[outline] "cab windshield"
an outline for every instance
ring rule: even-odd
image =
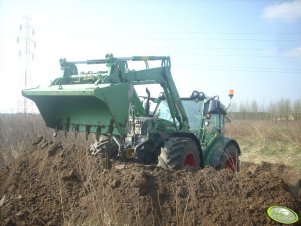
[[[203,101],[197,101],[189,99],[187,100],[182,100],[182,103],[186,112],[187,116],[189,121],[190,131],[197,132],[199,131],[199,128],[201,128],[202,119],[203,105]]]
[[[200,120],[202,119],[203,103],[202,101],[197,101],[189,99],[182,99],[182,103],[187,115],[189,122],[190,130],[195,132],[199,132],[198,131],[201,126],[202,121]],[[157,107],[157,108],[154,115],[155,117],[167,120],[171,122],[173,122],[173,121],[168,104],[166,100],[162,100]]]
[[[166,100],[162,100],[157,107],[156,111],[155,112],[154,116],[157,118],[168,120],[168,121],[173,122],[173,121],[170,111],[168,104]]]

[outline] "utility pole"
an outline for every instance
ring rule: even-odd
[[[19,45],[19,56],[24,66],[24,83],[22,82],[24,86],[24,88],[29,88],[31,85],[31,63],[34,59],[34,52],[33,52],[36,47],[36,43],[34,39],[34,35],[35,31],[31,24],[32,20],[28,15],[21,18],[23,19],[21,24],[20,25],[20,32],[18,37],[17,38],[17,42]],[[27,99],[23,97],[24,101],[24,113],[28,113],[28,106]]]

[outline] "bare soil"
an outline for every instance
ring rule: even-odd
[[[242,162],[240,172],[235,174],[227,170],[217,171],[209,167],[198,170],[182,170],[174,171],[164,170],[155,166],[121,162],[116,160],[92,157],[86,149],[73,145],[63,147],[59,142],[54,143],[42,140],[8,166],[0,171],[0,225],[129,225],[207,225],[282,225],[268,218],[266,211],[269,206],[276,205],[286,206],[294,210],[301,218],[301,174],[285,166],[267,163],[258,164]]]

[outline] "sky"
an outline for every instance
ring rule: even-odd
[[[227,93],[229,89],[235,90],[234,102],[244,103],[256,100],[261,107],[288,97],[292,102],[301,98],[301,0],[158,0],[71,0],[53,0],[49,1],[39,0],[0,0],[0,112],[15,112],[22,111],[22,103],[21,90],[24,86],[24,25],[20,32],[20,24],[24,24],[24,16],[28,15],[31,19],[30,24],[35,31],[29,35],[32,40],[29,50],[34,54],[34,58],[30,63],[30,86],[34,87],[40,84],[48,84],[60,75],[59,59],[63,57],[72,60],[103,59],[107,53],[112,53],[117,57],[122,57],[142,55],[170,56],[172,74],[181,96],[189,96],[193,90],[202,91],[209,96],[218,95],[223,102],[228,103]],[[152,95],[157,96],[155,90]]]

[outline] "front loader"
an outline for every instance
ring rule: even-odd
[[[61,58],[60,63],[63,75],[55,80],[47,87],[40,87],[23,90],[21,94],[35,102],[47,126],[54,129],[54,136],[60,131],[79,133],[84,132],[87,136],[91,133],[95,134],[96,141],[91,147],[92,155],[103,154],[112,157],[117,157],[124,161],[132,161],[147,164],[157,164],[164,168],[178,169],[187,168],[196,168],[210,165],[217,169],[228,168],[234,171],[239,171],[239,159],[240,149],[236,141],[224,136],[224,126],[226,119],[226,109],[220,102],[217,97],[208,97],[203,92],[193,91],[190,97],[181,99],[171,75],[170,57],[159,56],[115,58],[112,54],[108,54],[105,59],[98,60],[78,61],[69,62]],[[146,89],[146,96],[138,96],[135,87],[139,85],[150,85],[159,84],[163,90],[157,98],[152,97],[148,89]],[[77,68],[79,64],[92,65],[105,65],[108,70],[93,72],[89,71],[79,73]],[[143,61],[146,69],[136,70],[129,68],[129,62]],[[151,61],[159,61],[160,65],[156,67],[148,66]],[[150,110],[151,104],[156,106],[154,110]],[[144,98],[144,106],[140,100]]]

